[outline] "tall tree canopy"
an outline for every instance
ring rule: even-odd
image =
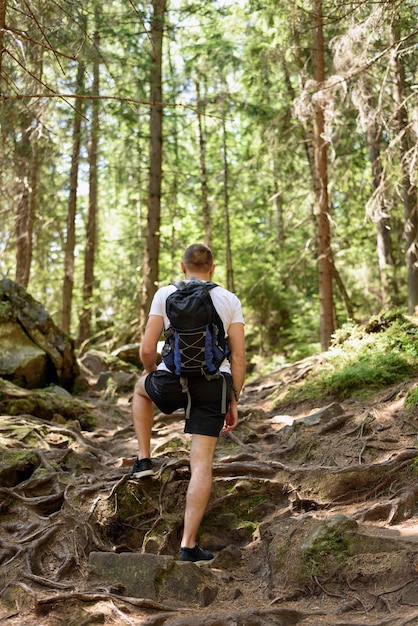
[[[328,345],[333,331],[350,317],[363,318],[387,306],[401,306],[413,313],[418,305],[417,116],[416,112],[417,38],[417,6],[412,0],[359,3],[311,0],[272,2],[221,0],[198,3],[181,0],[151,0],[137,4],[120,0],[33,0],[0,0],[0,115],[3,162],[0,174],[0,272],[17,280],[45,304],[62,327],[87,342],[98,336],[112,343],[138,338],[154,290],[159,284],[176,278],[182,249],[195,240],[211,242],[217,263],[216,280],[237,291],[244,305],[250,351],[297,358]]]

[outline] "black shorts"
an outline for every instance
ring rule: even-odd
[[[208,380],[202,376],[188,378],[188,387],[191,399],[190,416],[185,422],[184,433],[197,434],[218,437],[223,426],[225,414],[222,410],[222,399],[223,387],[226,382],[226,407],[229,407],[231,396],[232,376],[224,372],[219,378]],[[162,370],[156,370],[148,375],[145,380],[145,390],[162,413],[169,414],[181,408],[186,409],[188,401],[187,393],[183,392],[179,377],[169,372]]]

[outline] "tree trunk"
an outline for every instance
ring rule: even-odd
[[[78,344],[85,342],[91,336],[91,326],[95,263],[97,234],[98,191],[98,182],[97,177],[98,165],[99,112],[100,103],[97,98],[100,90],[100,65],[99,48],[100,44],[99,29],[99,8],[96,7],[95,16],[96,28],[94,36],[94,50],[92,95],[96,97],[92,101],[92,114],[88,155],[89,161],[89,199],[86,240],[83,292],[83,310],[80,318]]]
[[[206,171],[206,144],[204,124],[204,107],[201,100],[199,79],[196,79],[196,86],[197,112],[198,127],[199,161],[201,193],[204,236],[204,242],[208,247],[212,248],[212,239],[210,214],[208,200],[207,169]]]
[[[6,0],[0,0],[0,97],[3,93],[2,85],[3,77],[3,55],[5,50],[4,45],[4,34],[6,26]]]
[[[234,279],[232,261],[230,229],[229,210],[229,201],[228,186],[229,182],[228,169],[227,146],[227,135],[226,126],[227,104],[228,102],[226,93],[224,105],[225,107],[223,118],[222,116],[222,138],[223,160],[223,184],[224,206],[225,239],[226,253],[226,267],[227,289],[234,292]]]
[[[81,136],[81,130],[83,101],[80,99],[75,99],[75,110],[73,128],[73,139],[70,178],[70,184],[67,221],[67,233],[65,251],[63,294],[62,309],[62,319],[61,324],[63,332],[70,334],[74,277],[75,232],[75,223],[77,204],[77,194],[79,163]],[[83,92],[84,78],[84,65],[79,62],[77,72],[76,87],[77,93],[81,94]]]
[[[318,255],[319,285],[320,313],[320,338],[322,350],[327,350],[333,333],[335,329],[335,322],[332,281],[333,271],[333,265],[331,245],[329,204],[328,196],[327,151],[327,145],[324,135],[325,124],[323,107],[318,98],[315,102],[314,141],[314,177],[315,199],[315,212],[317,223]],[[313,0],[313,17],[314,47],[313,54],[314,76],[318,89],[322,89],[325,78],[324,44],[323,29],[322,0]]]
[[[181,223],[181,216],[179,216],[179,174],[182,170],[179,143],[179,137],[181,133],[178,123],[178,117],[175,113],[170,119],[171,125],[168,132],[172,138],[173,170],[174,176],[170,177],[170,183],[167,196],[168,200],[167,205],[171,226],[170,248],[171,254],[170,275],[175,276],[178,271],[178,256],[177,258],[178,246],[177,228]],[[171,52],[172,48],[169,42],[166,48],[168,61],[169,73],[172,77],[176,75],[175,63],[176,59],[173,61]],[[176,101],[178,94],[178,87],[175,81],[168,81],[171,92],[168,97],[172,102]]]
[[[390,305],[395,285],[390,275],[394,265],[393,259],[391,233],[390,226],[390,219],[385,208],[385,201],[383,195],[383,190],[381,186],[383,173],[381,164],[380,151],[376,139],[375,130],[369,128],[367,132],[367,138],[372,169],[372,173],[374,194],[378,202],[377,213],[375,216],[377,231],[377,252],[379,269],[381,292],[381,302],[384,307]]]
[[[162,148],[163,139],[162,134],[163,115],[162,96],[162,59],[164,22],[166,6],[166,0],[152,0],[153,12],[151,27],[151,59],[152,63],[150,81],[150,161],[148,207],[146,241],[144,264],[144,277],[140,317],[140,328],[142,333],[145,327],[152,299],[156,291],[159,271],[159,248],[161,213]]]
[[[380,129],[376,117],[376,109],[371,86],[367,77],[363,76],[360,79],[361,105],[366,123],[366,136],[372,171],[373,201],[373,216],[377,229],[377,251],[381,291],[381,303],[383,307],[390,304],[395,286],[389,270],[394,266],[390,225],[390,219],[384,193],[384,184],[380,148]]]
[[[15,158],[17,208],[15,222],[15,238],[16,260],[15,281],[27,289],[29,281],[32,258],[33,228],[35,213],[37,170],[38,166],[37,143],[32,134],[32,120],[23,112],[21,126],[21,138],[16,147]]]
[[[413,148],[416,144],[417,139],[409,122],[406,101],[407,86],[402,55],[396,49],[392,56],[391,65],[393,77],[393,91],[397,112],[396,117],[398,130],[400,137],[401,154],[400,159],[402,175],[402,194],[405,220],[404,233],[406,244],[406,259],[408,283],[408,309],[410,313],[418,312],[418,192],[414,178],[413,163],[410,163]],[[396,43],[400,41],[399,24],[394,24],[391,35],[393,50]]]
[[[35,216],[39,163],[38,126],[37,118],[40,111],[25,109],[21,110],[20,121],[20,137],[16,138],[15,159],[15,174],[17,189],[17,206],[15,228],[16,262],[16,272],[15,276],[16,282],[26,288],[29,283],[33,249],[33,231]],[[32,76],[37,80],[42,81],[43,67],[42,50],[32,49],[28,55],[33,64]]]

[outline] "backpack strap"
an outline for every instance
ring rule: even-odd
[[[226,400],[227,392],[227,388],[226,377],[220,371],[220,377],[221,375],[223,381],[222,384],[222,390],[221,407],[221,411],[222,415],[226,415],[227,411],[227,404]]]
[[[190,280],[181,279],[181,280],[171,282],[170,284],[175,286],[177,289],[181,289],[183,287],[189,282],[200,282],[204,284],[209,291],[215,287],[219,286],[218,284],[210,281],[201,281],[195,278],[196,277],[191,277]]]
[[[186,393],[187,395],[187,403],[185,411],[185,416],[186,420],[190,417],[191,403],[191,397],[190,392],[188,386],[188,378],[184,376],[180,376],[180,382],[182,390],[182,393]]]

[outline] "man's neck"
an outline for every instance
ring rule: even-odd
[[[195,278],[198,280],[205,281],[210,281],[212,276],[208,273],[187,272],[185,274],[185,279],[188,280]]]

